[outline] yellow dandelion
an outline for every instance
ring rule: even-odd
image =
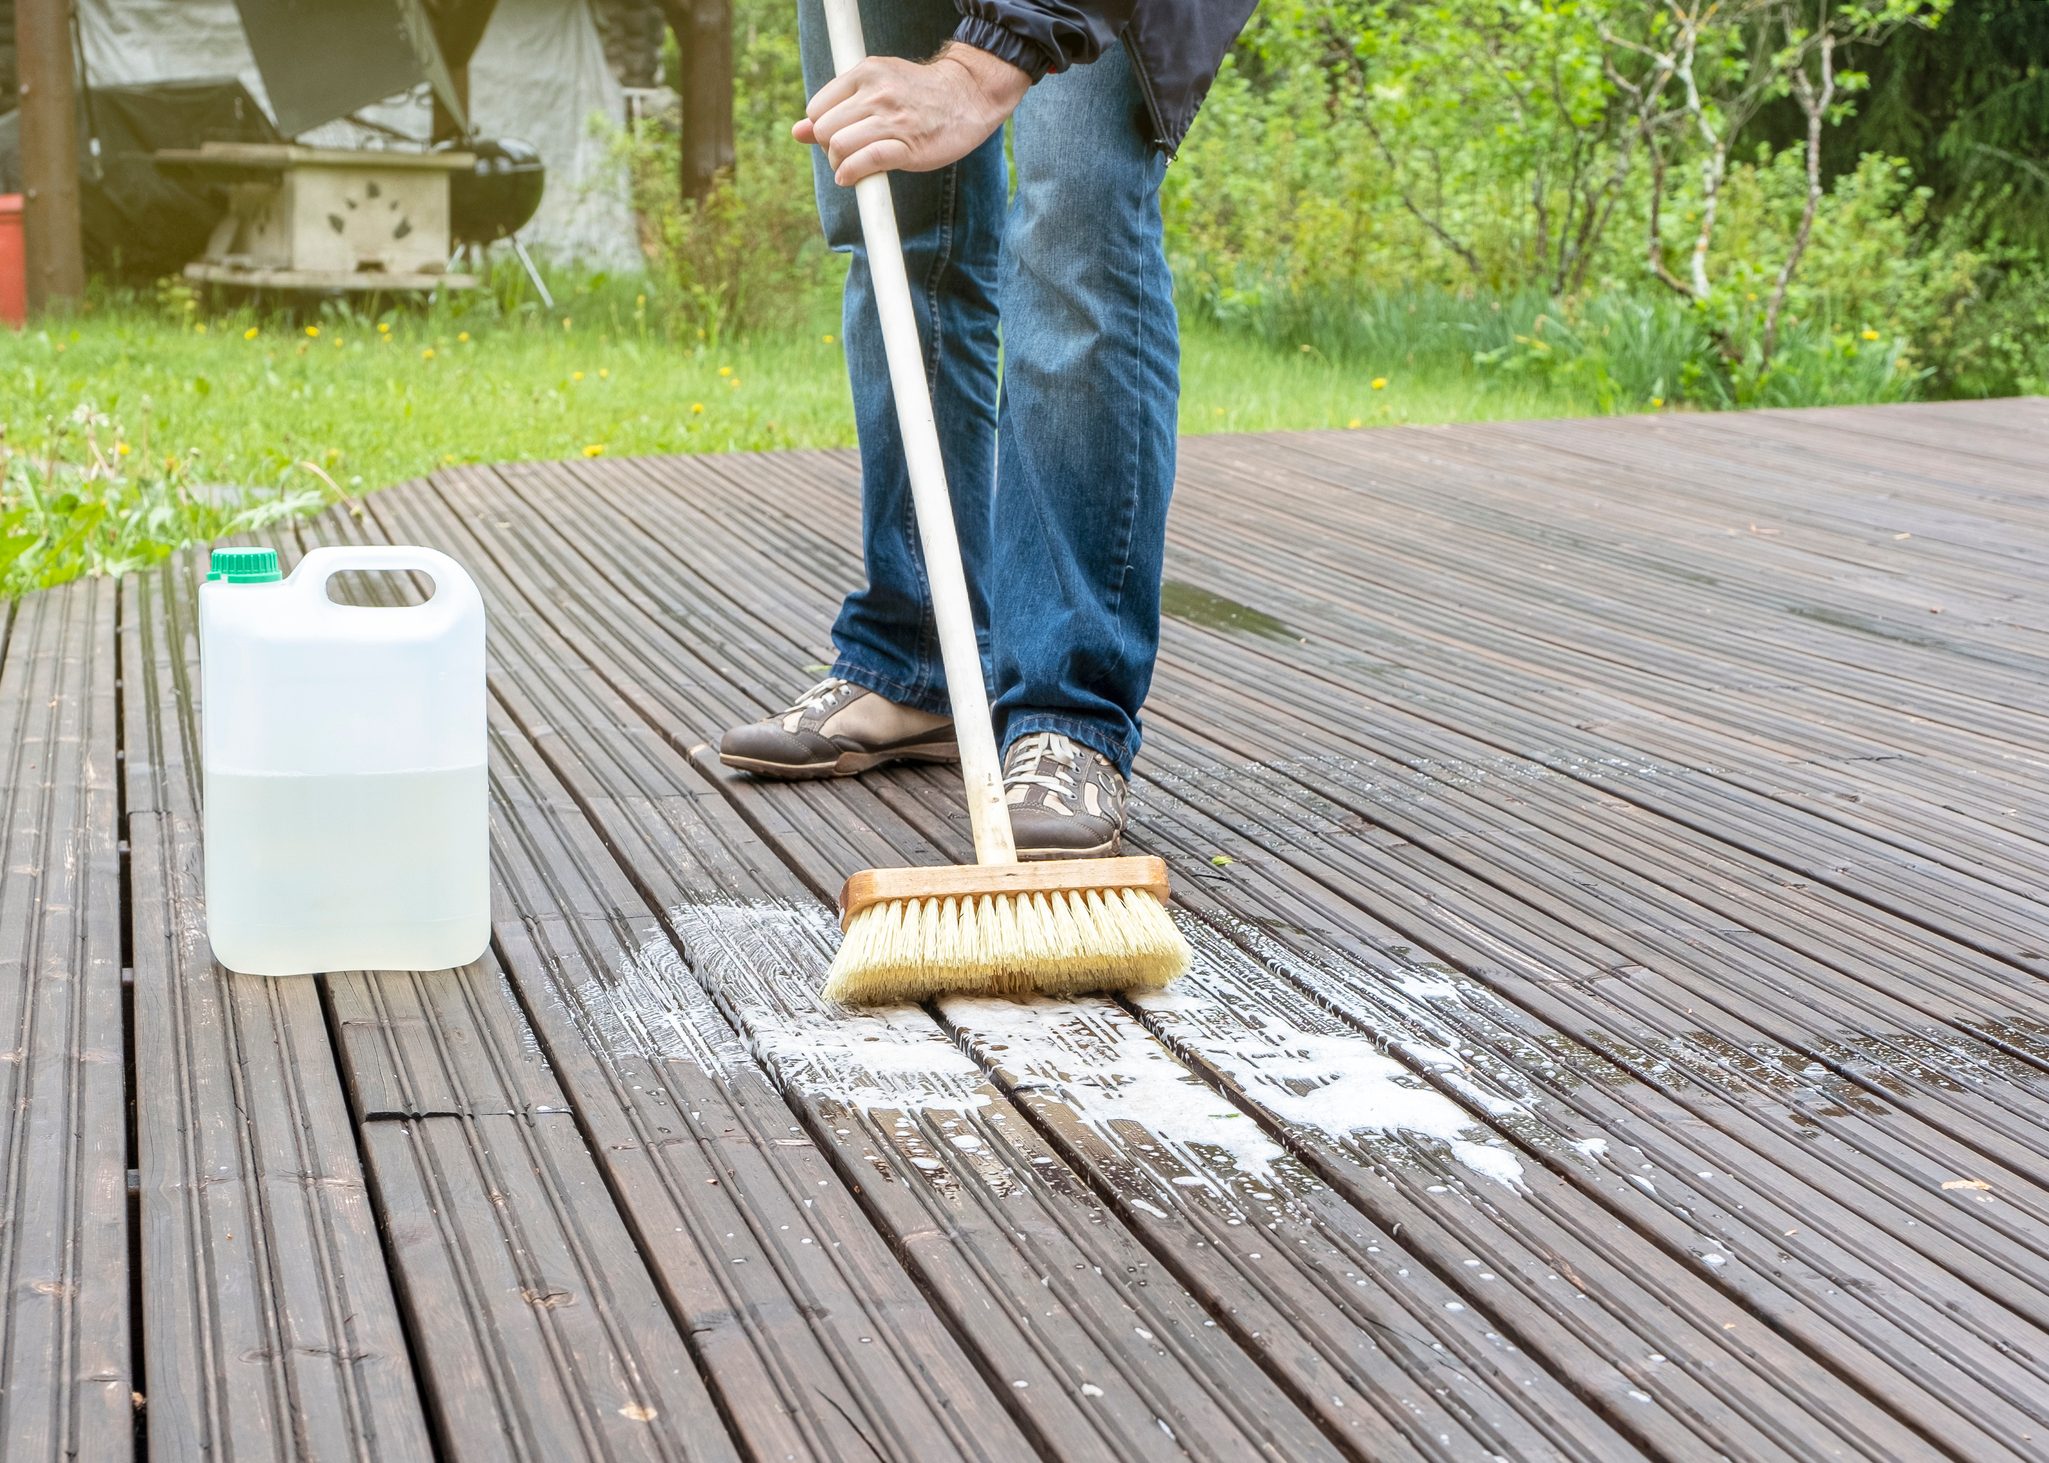
[[[433,347],[425,347],[421,353],[422,360],[431,360],[435,358],[436,352]]]
[[[1362,419],[1355,417],[1348,420],[1347,427],[1351,429],[1356,429],[1362,426]]]
[[[835,338],[832,334],[828,333],[822,336],[822,342],[829,345],[834,343]]]
[[[584,373],[581,371],[572,371],[571,376],[572,382],[581,382],[584,378]]]
[[[129,445],[124,442],[116,443],[116,454],[123,457],[130,455],[131,449]]]
[[[1213,408],[1213,415],[1220,417],[1225,415],[1225,409],[1221,406]]]
[[[1662,408],[1665,403],[1665,399],[1661,396],[1652,396],[1650,399],[1651,406],[1655,409]]]
[[[377,331],[380,336],[389,336],[391,328],[389,323],[380,321],[377,326]]]
[[[572,317],[563,317],[561,323],[565,332],[572,330]]]
[[[245,330],[243,339],[248,340],[254,340],[259,336],[260,332],[259,328],[255,326],[251,326]]]
[[[1880,339],[1880,333],[1875,329],[1867,328],[1860,333],[1862,339],[1868,342],[1873,342]]]
[[[599,443],[586,445],[583,449],[583,455],[587,458],[595,458],[603,455],[606,445]]]
[[[647,300],[646,294],[642,293],[636,295],[636,307],[639,308],[645,307]]]
[[[1370,384],[1372,390],[1378,391],[1386,388],[1388,384],[1388,378],[1383,376],[1373,378]]]
[[[600,368],[598,374],[600,379],[609,379],[609,368]]]
[[[1746,292],[1746,300],[1749,302],[1756,302],[1759,296],[1754,292]]]
[[[444,453],[441,460],[445,464],[453,464],[457,460],[454,454],[450,453]]]
[[[315,325],[309,325],[305,327],[305,333],[308,338],[313,338],[317,339],[321,334],[320,326]]]
[[[691,407],[692,414],[702,414],[705,409],[703,403],[699,402],[694,402]]]
[[[469,332],[463,331],[458,333],[457,339],[459,343],[467,343],[471,339]]]
[[[206,322],[202,321],[196,323],[194,327],[195,333],[203,335],[207,333],[208,329]]]
[[[722,365],[717,368],[717,374],[721,377],[730,377],[733,373],[733,368],[728,365]]]

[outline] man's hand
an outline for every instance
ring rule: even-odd
[[[983,51],[956,42],[947,44],[932,60],[922,63],[874,56],[825,85],[809,103],[806,117],[792,126],[796,141],[825,147],[838,184],[848,186],[871,174],[892,170],[931,171],[961,159],[1001,127],[1030,87],[1028,73]]]

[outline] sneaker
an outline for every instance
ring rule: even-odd
[[[1056,732],[1044,731],[1025,735],[1012,744],[1005,758],[1005,787],[1018,855],[1021,860],[1103,857],[1118,853],[1125,822],[1127,784],[1112,762],[1094,750]]]
[[[730,730],[721,741],[720,760],[727,766],[768,777],[795,779],[853,775],[897,760],[958,761],[958,751],[951,718],[900,706],[875,692],[839,677],[826,677],[779,714]]]

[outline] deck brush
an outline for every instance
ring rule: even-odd
[[[1164,862],[1152,856],[928,869],[871,870],[855,875],[842,895],[844,941],[828,976],[827,998],[853,1003],[913,1000],[946,994],[1075,995],[1101,991],[1158,989],[1184,972],[1190,952],[1165,905],[1168,883]]]
[[[977,856],[975,866],[869,870],[852,876],[841,896],[844,938],[828,979],[827,996],[850,1003],[913,1000],[943,994],[1056,994],[1162,987],[1187,967],[1190,950],[1165,907],[1169,883],[1164,862],[1152,856],[1018,863],[1005,796],[968,592],[888,178],[874,173],[856,183],[856,195],[951,702]],[[836,71],[844,73],[866,58],[857,0],[826,0],[824,7]]]

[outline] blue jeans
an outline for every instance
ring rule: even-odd
[[[890,175],[1000,745],[1037,730],[1060,731],[1099,751],[1129,775],[1157,651],[1165,524],[1174,473],[1179,384],[1178,330],[1158,199],[1166,162],[1145,140],[1143,95],[1121,46],[1092,64],[1049,76],[1030,90],[1011,122],[1014,196],[1000,132],[959,163],[932,173]],[[853,192],[836,186],[820,152],[814,158],[818,208],[829,245],[853,256],[845,293],[843,331],[861,451],[866,585],[846,597],[834,629],[835,673],[903,704],[944,713],[948,702],[906,470]],[[861,7],[870,51],[922,59],[941,47],[959,20],[952,0],[868,0]],[[815,92],[833,70],[818,0],[799,0],[806,84]]]

